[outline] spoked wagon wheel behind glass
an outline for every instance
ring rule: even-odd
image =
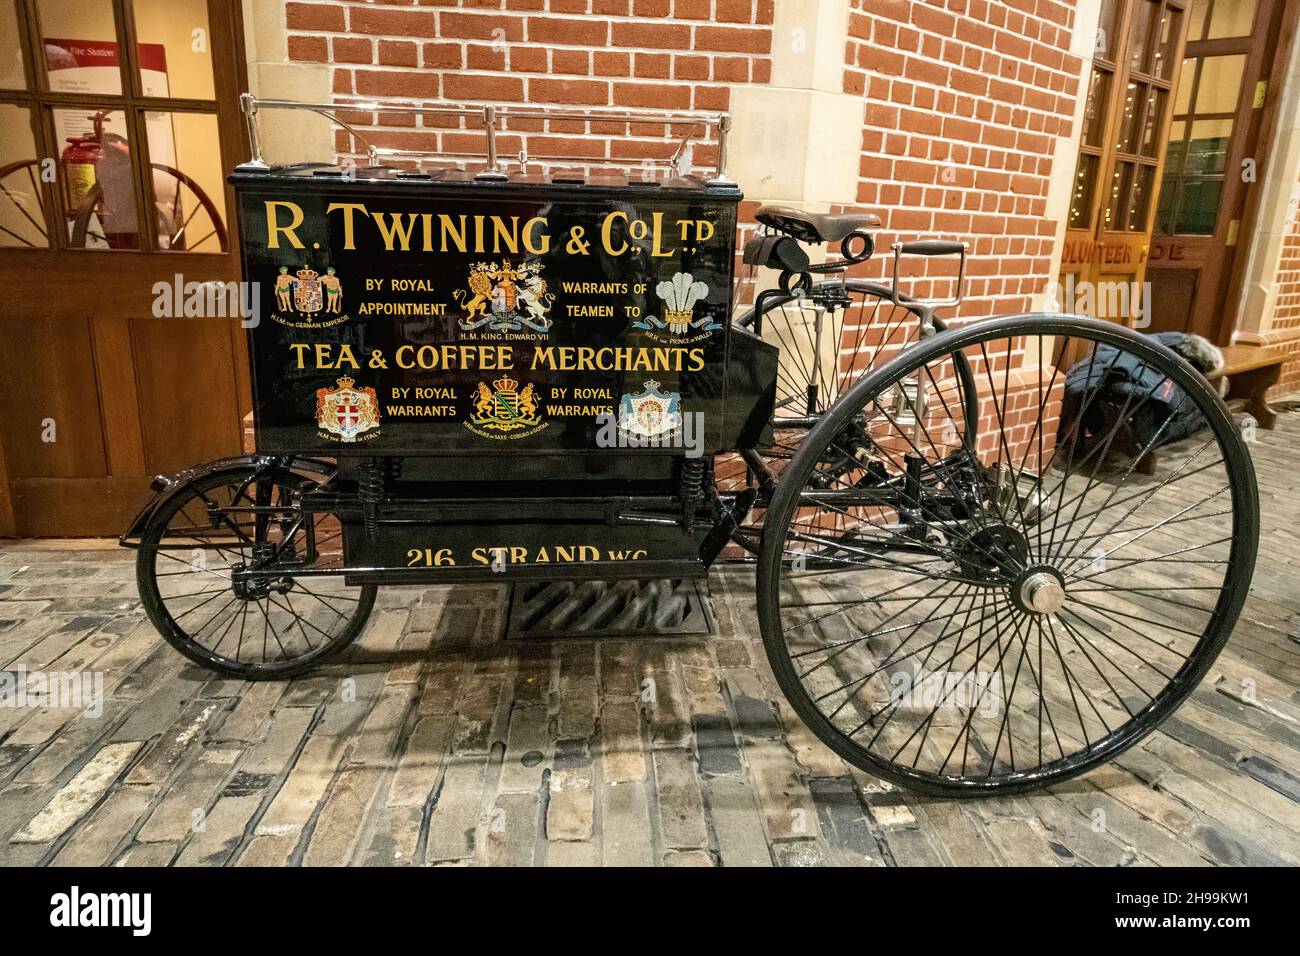
[[[891,289],[860,279],[829,279],[814,283],[803,296],[771,293],[735,320],[737,326],[754,332],[779,349],[772,445],[749,453],[748,460],[738,455],[721,456],[715,464],[715,479],[719,492],[728,497],[752,489],[758,490],[757,502],[744,525],[733,534],[734,542],[756,554],[768,501],[777,478],[798,450],[813,424],[863,377],[920,340],[922,333],[920,306],[894,303]],[[935,317],[935,327],[941,330],[944,324]]]
[[[953,794],[1019,790],[1071,777],[1121,752],[1154,728],[1196,686],[1228,638],[1248,589],[1258,537],[1257,491],[1248,453],[1225,407],[1201,377],[1173,353],[1112,325],[1073,318],[1012,317],[937,335],[867,377],[821,420],[786,470],[767,517],[759,566],[759,610],[765,646],[781,687],[805,722],[834,750],[863,769],[917,790]],[[971,431],[953,357],[965,356],[978,388],[978,430]],[[1155,474],[1142,474],[1141,459],[1160,448]]]
[[[304,513],[299,506],[302,493],[315,485],[309,478],[286,469],[273,469],[254,478],[251,468],[232,468],[199,479],[162,507],[142,536],[137,562],[137,577],[146,612],[165,639],[193,661],[230,675],[249,679],[284,678],[305,672],[348,645],[360,632],[374,604],[376,586],[346,587],[341,574],[304,574],[342,568],[341,526],[334,515]]]

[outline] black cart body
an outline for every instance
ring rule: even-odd
[[[303,168],[234,176],[244,276],[257,284],[258,318],[248,330],[257,453],[337,458],[340,478],[324,502],[343,516],[347,558],[356,582],[396,583],[488,575],[503,568],[524,577],[637,577],[696,574],[706,568],[725,540],[689,514],[700,471],[715,453],[760,445],[770,433],[777,350],[730,322],[738,191],[683,178],[637,187],[527,180],[496,182]],[[365,532],[364,500],[341,505],[375,459],[387,460],[389,481]]]

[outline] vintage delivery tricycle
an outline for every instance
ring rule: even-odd
[[[156,495],[122,539],[138,549],[138,578],[145,609],[164,637],[194,662],[250,680],[298,675],[340,651],[361,632],[381,584],[696,579],[722,560],[755,565],[758,626],[776,679],[798,715],[833,750],[858,767],[923,792],[969,794],[1018,790],[1065,779],[1114,756],[1150,731],[1195,688],[1228,638],[1248,590],[1259,532],[1255,480],[1242,435],[1217,393],[1174,351],[1121,325],[1064,314],[1021,314],[944,328],[934,311],[962,297],[967,248],[941,239],[895,244],[892,286],[846,276],[873,254],[874,216],[762,207],[743,255],[746,270],[773,269],[778,281],[734,315],[738,188],[725,177],[727,116],[411,105],[412,114],[482,126],[487,158],[477,171],[385,166],[383,151],[370,149],[370,166],[266,166],[258,148],[256,114],[267,107],[316,109],[351,130],[330,106],[244,100],[255,159],[233,173],[245,278],[259,284],[258,319],[249,330],[256,452],[155,480]],[[520,120],[710,128],[716,172],[692,174],[685,139],[665,177],[532,171],[527,157],[501,162],[496,131]],[[899,261],[954,256],[953,298],[940,303],[900,293]]]

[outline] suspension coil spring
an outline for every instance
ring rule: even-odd
[[[688,533],[694,529],[696,510],[702,502],[706,461],[702,458],[682,459],[680,485],[681,491],[683,527]]]
[[[374,537],[378,530],[378,514],[379,504],[382,499],[385,487],[384,470],[381,460],[371,458],[361,462],[358,478],[358,492],[363,514],[363,526],[367,537]]]
[[[399,457],[388,457],[383,459],[385,476],[390,483],[395,482],[401,479],[404,468],[404,459]]]

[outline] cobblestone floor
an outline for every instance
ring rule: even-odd
[[[106,542],[12,542],[0,545],[0,659],[10,669],[103,673],[105,701],[98,717],[67,709],[0,708],[0,863],[15,865],[501,864],[834,865],[999,864],[1088,865],[1300,863],[1300,559],[1296,547],[1300,413],[1290,412],[1253,447],[1262,488],[1263,542],[1251,599],[1227,649],[1191,700],[1153,736],[1105,768],[1046,793],[971,803],[919,798],[849,769],[798,724],[776,690],[758,636],[748,572],[715,572],[710,579],[720,632],[708,640],[515,642],[500,639],[507,590],[489,587],[383,589],[372,622],[344,660],[285,684],[228,681],[187,664],[144,622],[134,588],[132,556]]]

